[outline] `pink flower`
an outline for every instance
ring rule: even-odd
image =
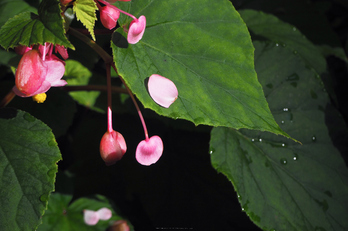
[[[100,154],[102,158],[108,167],[109,166],[115,164],[116,162],[122,158],[125,153],[127,149],[125,140],[122,135],[122,134],[113,130],[112,132],[107,131],[103,136],[100,143]]]
[[[57,58],[56,56],[52,55],[43,60],[42,55],[37,49],[33,49],[26,52],[22,57],[19,63],[18,67],[16,71],[15,80],[16,85],[13,89],[15,93],[19,96],[24,97],[29,97],[38,94],[44,93],[48,91],[51,87],[63,86],[67,84],[66,80],[61,80],[64,74],[65,70],[65,63]]]
[[[99,7],[100,13],[100,18],[102,23],[104,27],[111,30],[112,29],[116,26],[117,21],[120,15],[120,11],[119,11],[112,7],[106,6],[101,6]]]
[[[143,15],[138,18],[140,19],[134,19],[130,24],[128,32],[127,39],[128,43],[133,44],[135,44],[140,41],[140,40],[143,36],[146,26],[146,19]]]
[[[153,136],[149,138],[144,140],[139,143],[136,149],[136,158],[137,160],[140,164],[148,166],[157,162],[161,156],[163,152],[163,143],[160,137],[158,136]]]
[[[170,80],[164,77],[157,74],[154,74],[149,77],[148,86],[148,90],[150,95],[155,102],[161,106],[167,108],[177,99],[178,95],[178,91],[174,83]]]
[[[84,215],[84,222],[88,225],[92,226],[97,224],[99,220],[109,220],[112,216],[112,211],[109,209],[105,207],[103,208],[102,208],[97,211],[89,210],[85,210],[83,211]]]

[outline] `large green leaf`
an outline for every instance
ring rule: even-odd
[[[57,44],[74,49],[74,47],[68,40],[65,35],[59,2],[56,0],[46,0],[41,2],[40,6],[38,10],[38,15],[30,12],[24,12],[15,16],[7,21],[0,29],[0,45],[6,49],[13,48],[19,45],[29,46],[33,44],[43,44],[46,42]]]
[[[275,16],[258,11],[250,10],[241,10],[239,12],[241,16],[247,25],[250,30],[255,34],[266,38],[275,42],[280,46],[286,46],[293,50],[293,52],[297,54],[303,58],[306,62],[309,65],[313,68],[321,75],[326,69],[326,62],[324,57],[321,53],[319,49],[312,43],[295,27],[280,20]]]
[[[326,123],[326,110],[329,100],[321,82],[315,71],[309,68],[300,56],[294,54],[290,48],[263,43],[255,42],[255,66],[261,83],[264,87],[266,97],[275,119],[288,134],[302,142],[302,145],[269,133],[225,128],[214,128],[211,135],[211,160],[214,168],[226,175],[232,182],[238,194],[242,208],[249,216],[254,223],[265,230],[336,230],[348,230],[348,223],[346,216],[348,212],[348,172],[338,150],[331,141]],[[340,117],[336,115],[335,120],[339,121]]]
[[[19,13],[23,12],[28,11],[35,13],[37,12],[37,9],[31,6],[23,0],[2,0],[0,3],[0,26],[1,26],[10,18],[14,16]]]
[[[189,1],[183,0],[164,1],[160,0],[143,0],[120,5],[124,9],[128,9],[137,16],[145,15],[147,19],[147,26],[144,36],[140,42],[127,48],[121,48],[112,43],[114,59],[119,73],[146,108],[150,108],[162,115],[189,120],[197,124],[205,124],[215,126],[226,126],[236,128],[245,128],[261,130],[286,135],[275,122],[270,112],[254,69],[253,58],[253,48],[247,28],[237,12],[228,0],[193,0]],[[146,90],[145,80],[152,74],[159,74],[172,80],[177,86],[179,93],[178,98],[168,110],[157,105],[151,98]],[[127,27],[131,17],[125,23],[122,27]],[[123,29],[117,29],[121,35]]]
[[[39,226],[38,231],[42,230],[73,231],[78,230],[91,231],[95,231],[99,230],[102,231],[106,230],[113,221],[122,220],[122,219],[114,210],[111,206],[109,201],[105,197],[98,195],[94,197],[88,198],[80,198],[72,202],[72,195],[61,194],[59,193],[53,193],[50,198],[47,211],[43,217],[43,223]],[[109,208],[112,212],[112,216],[109,220],[105,221],[100,220],[95,226],[89,226],[84,223],[83,212],[86,209],[96,211],[104,207]],[[132,226],[129,224],[130,228]]]
[[[29,114],[15,109],[6,108],[0,110],[0,205],[1,209],[0,214],[0,218],[1,230],[5,231],[26,230],[35,230],[46,208],[50,192],[54,190],[54,183],[57,170],[57,163],[61,158],[60,152],[54,137],[49,127]]]

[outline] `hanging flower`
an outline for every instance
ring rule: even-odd
[[[112,132],[107,131],[103,136],[100,143],[100,154],[102,158],[108,167],[109,166],[115,164],[116,162],[122,158],[125,153],[127,149],[125,140],[122,135],[122,134],[113,130]]]
[[[65,62],[61,60],[54,55],[52,53],[51,45],[45,43],[45,46],[40,46],[39,49],[25,49],[27,50],[23,55],[19,63],[15,76],[15,86],[12,90],[19,96],[24,97],[28,97],[47,92],[51,87],[65,86],[68,83],[66,81],[61,79],[63,77],[65,70]]]
[[[158,136],[153,136],[144,140],[139,143],[136,149],[136,159],[140,164],[148,166],[157,162],[161,156],[163,152],[163,144],[162,139]]]
[[[138,18],[140,19],[134,19],[130,24],[128,32],[127,39],[128,43],[133,44],[135,44],[139,42],[143,36],[146,26],[146,19],[143,15]]]

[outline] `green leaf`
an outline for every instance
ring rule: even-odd
[[[29,4],[22,0],[4,0],[0,2],[0,27],[10,18],[22,12],[29,11],[35,13],[37,13],[37,9],[29,5]]]
[[[39,15],[29,12],[21,13],[10,19],[0,28],[0,45],[6,49],[13,48],[20,45],[30,46],[34,44],[43,44],[46,42],[62,45],[69,48],[74,49],[74,47],[68,40],[65,35],[65,32],[63,26],[63,19],[61,16],[61,12],[58,0],[47,0],[41,2],[38,12]]]
[[[62,230],[66,231],[83,230],[89,231],[96,230],[104,231],[108,228],[109,224],[115,221],[124,219],[116,213],[111,206],[109,201],[105,197],[98,195],[92,198],[80,198],[76,200],[71,203],[72,196],[58,193],[53,193],[49,201],[48,209],[43,218],[43,224],[39,226],[38,231],[43,230]],[[87,209],[95,211],[104,207],[109,208],[112,212],[112,216],[109,220],[105,221],[100,220],[95,226],[89,226],[84,223],[83,214],[83,210]]]
[[[275,122],[270,112],[254,69],[253,58],[253,48],[247,28],[237,12],[229,1],[225,0],[210,1],[206,0],[176,0],[171,1],[153,0],[142,0],[130,5],[130,13],[135,13],[135,16],[146,15],[147,19],[147,26],[144,36],[140,42],[127,48],[119,48],[112,42],[114,59],[119,73],[146,108],[150,108],[159,114],[174,118],[186,119],[197,124],[205,124],[215,126],[226,126],[236,128],[246,128],[267,131],[287,136]],[[162,108],[153,101],[146,90],[145,80],[152,74],[159,74],[170,79],[176,84],[179,94],[178,98],[169,109]],[[117,31],[122,34],[122,28]]]
[[[278,18],[272,15],[263,13],[263,12],[251,10],[241,10],[239,12],[241,16],[247,25],[251,32],[255,34],[266,38],[277,43],[279,47],[280,46],[286,46],[293,50],[293,52],[297,54],[303,58],[307,62],[305,63],[309,65],[313,68],[321,75],[326,69],[326,63],[325,59],[316,46],[312,43],[295,27],[278,19]]]
[[[77,85],[81,86],[88,85],[89,82],[91,77],[92,77],[92,73],[85,67],[79,62],[75,60],[68,60],[66,61],[65,72],[64,77],[68,83],[69,86],[73,86]],[[75,92],[69,92],[70,96],[80,104],[98,111],[102,112],[104,111],[94,106],[98,97],[101,93],[98,91],[77,91]]]
[[[266,97],[275,119],[288,134],[302,142],[302,145],[269,133],[244,130],[238,131],[227,128],[213,128],[210,141],[212,165],[231,180],[238,194],[242,208],[249,216],[252,221],[264,230],[327,230],[348,230],[348,222],[346,218],[348,199],[348,171],[338,149],[333,146],[326,122],[329,99],[316,72],[309,68],[300,56],[293,54],[292,49],[288,47],[277,46],[274,44],[255,42],[255,66],[261,83],[264,87]],[[341,119],[336,116],[336,121]]]
[[[73,10],[76,14],[77,19],[82,22],[82,23],[90,33],[94,41],[95,39],[96,41],[94,31],[95,22],[97,19],[95,11],[99,9],[98,8],[94,0],[76,0],[73,4]]]
[[[0,218],[1,230],[8,231],[23,230],[35,230],[46,208],[50,192],[54,190],[54,183],[57,170],[57,161],[61,160],[61,155],[54,137],[49,127],[29,114],[15,109],[6,108],[0,110],[0,189],[0,205],[1,209],[0,214]]]

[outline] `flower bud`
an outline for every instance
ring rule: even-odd
[[[126,151],[127,150],[126,143],[123,137],[119,132],[113,131],[111,132],[107,131],[103,136],[100,143],[100,153],[102,158],[108,167],[109,166],[115,164],[116,162],[122,158]]]
[[[100,12],[100,19],[104,27],[111,30],[112,29],[117,26],[116,25],[117,21],[120,15],[120,12],[114,8],[108,6],[104,6],[99,8]]]

